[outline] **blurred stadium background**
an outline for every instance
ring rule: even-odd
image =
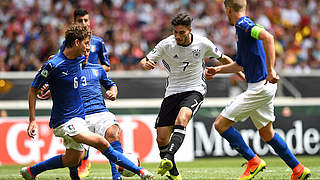
[[[37,108],[39,119],[39,135],[36,141],[30,140],[25,132],[28,118],[27,90],[37,70],[49,56],[56,53],[64,38],[64,27],[72,21],[72,11],[79,7],[87,9],[90,14],[91,24],[95,35],[102,37],[107,45],[111,67],[110,76],[117,83],[119,90],[118,101],[105,103],[115,113],[123,128],[122,139],[124,150],[137,153],[144,162],[159,162],[153,126],[164,92],[166,73],[159,67],[149,72],[142,71],[136,63],[162,39],[170,34],[170,17],[180,10],[188,11],[193,17],[193,32],[204,35],[213,41],[223,52],[231,57],[235,56],[236,48],[234,28],[228,25],[224,13],[223,0],[73,0],[1,0],[0,5],[0,143],[0,163],[4,171],[7,164],[28,164],[40,161],[64,150],[59,139],[55,139],[47,125],[51,106],[51,101],[38,101]],[[295,154],[320,160],[320,39],[320,0],[248,0],[250,17],[274,34],[277,54],[276,67],[281,77],[275,102],[275,113],[277,117],[275,127]],[[196,161],[200,158],[233,157],[237,155],[212,127],[215,118],[232,97],[240,93],[247,87],[234,75],[221,75],[208,82],[207,98],[188,129],[188,135],[178,155],[178,161]],[[275,154],[260,139],[251,122],[247,121],[237,125],[245,139],[259,155],[271,155]],[[104,162],[105,158],[91,150],[91,159],[96,162]],[[316,167],[312,169],[320,180],[319,162]],[[206,65],[214,65],[207,58]]]

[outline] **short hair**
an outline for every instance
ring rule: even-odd
[[[246,0],[225,0],[224,3],[225,6],[227,7],[231,7],[234,11],[238,12],[242,11],[246,9],[246,4],[247,6]]]
[[[177,14],[172,18],[171,23],[172,26],[183,25],[189,27],[191,27],[191,25],[193,18],[186,12],[181,12]]]
[[[81,16],[81,17],[86,15],[89,14],[87,10],[86,9],[78,8],[80,9],[76,9],[73,14],[74,22],[75,22],[77,17],[80,16]]]
[[[74,23],[67,27],[67,28],[65,32],[65,46],[69,48],[72,47],[73,47],[74,44],[76,39],[79,39],[77,40],[82,41],[88,37],[90,38],[92,33],[90,28],[89,27],[82,24],[78,24]]]

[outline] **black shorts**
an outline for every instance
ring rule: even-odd
[[[182,107],[187,107],[191,109],[193,113],[193,115],[197,112],[200,107],[202,103],[204,98],[202,94],[196,91],[188,91],[169,96],[164,99],[161,105],[161,108],[156,121],[155,126],[156,127],[173,126],[175,123],[175,121],[179,112]]]

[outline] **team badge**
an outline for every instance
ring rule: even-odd
[[[155,48],[150,52],[153,54],[155,54],[157,51]]]
[[[41,71],[41,75],[46,78],[48,75],[49,74],[47,70],[45,69]]]
[[[90,47],[90,51],[93,52],[97,51],[96,50],[96,46],[95,45],[91,45]]]
[[[93,73],[97,78],[99,74],[97,70],[93,69],[92,70]]]
[[[194,59],[195,58],[201,57],[200,56],[200,49],[196,49],[192,51]]]

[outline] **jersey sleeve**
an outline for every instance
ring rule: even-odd
[[[103,41],[102,39],[101,41],[99,41],[100,48],[98,54],[98,55],[101,65],[105,65],[110,67],[110,61],[109,61],[107,49],[104,42]]]
[[[252,20],[247,17],[245,17],[241,18],[237,23],[236,26],[243,30],[246,33],[250,36],[256,39],[258,39],[259,35],[260,32],[264,29],[263,26],[255,24]]]
[[[222,57],[223,53],[208,39],[206,39],[206,42],[205,40],[207,48],[205,49],[207,50],[205,54],[205,57],[213,57],[218,59]]]
[[[156,45],[152,51],[148,53],[146,57],[149,60],[153,60],[151,61],[157,62],[162,59],[160,58],[163,56],[164,46],[165,48],[164,44],[166,44],[162,41]]]
[[[112,78],[109,78],[107,73],[106,73],[102,67],[100,69],[99,67],[99,72],[100,78],[99,76],[100,82],[100,84],[107,90],[109,90],[112,86],[116,86],[116,84],[110,79]]]
[[[52,76],[54,69],[54,68],[50,62],[46,62],[42,67],[40,70],[36,75],[32,83],[32,86],[37,89],[40,89],[46,82],[47,84],[48,79]]]

